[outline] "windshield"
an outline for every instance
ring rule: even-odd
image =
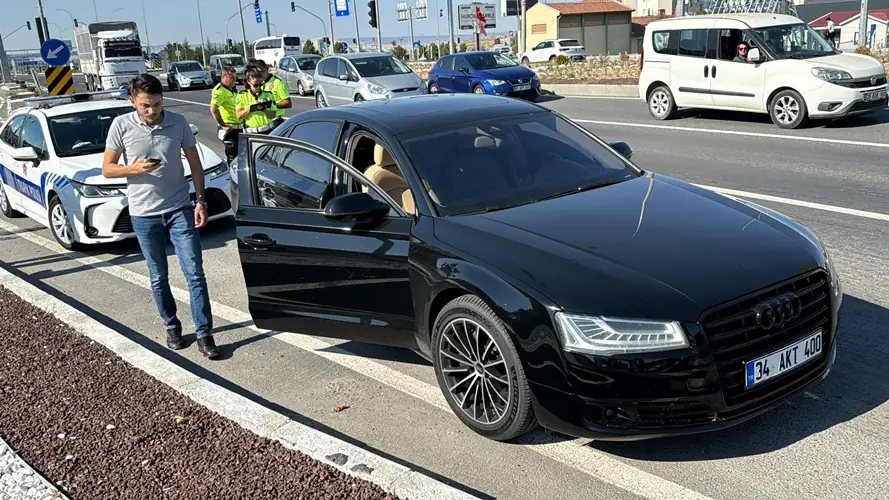
[[[299,47],[301,46],[300,39],[299,37],[284,37],[283,40],[285,47]]]
[[[484,53],[480,54],[474,54],[465,56],[471,66],[480,71],[517,66],[517,63],[499,53]]]
[[[100,153],[104,151],[109,128],[114,118],[120,115],[133,111],[132,106],[120,106],[105,109],[48,117],[48,123],[51,140],[59,157],[73,157]]]
[[[788,25],[774,26],[755,29],[756,34],[769,46],[778,59],[787,59],[791,58],[800,59],[830,55],[834,55],[838,52],[819,34],[804,23]]]
[[[296,62],[299,68],[304,71],[308,71],[313,70],[316,68],[318,61],[320,61],[320,57],[307,57],[305,58],[297,58]]]
[[[246,65],[242,57],[228,57],[224,58],[220,58],[221,67],[222,66],[241,67]]]
[[[412,73],[412,70],[402,62],[391,56],[378,56],[374,57],[368,57],[352,59],[351,62],[362,77],[376,77]]]
[[[482,120],[416,133],[400,138],[406,152],[442,215],[454,215],[501,209],[535,202],[545,198],[569,194],[605,183],[619,182],[640,175],[620,158],[566,120],[553,113],[545,111],[536,113]]]
[[[130,46],[126,46],[108,47],[103,51],[106,58],[113,58],[128,57],[133,58],[137,57],[140,58],[143,56],[142,49],[137,45]]]
[[[176,65],[177,69],[181,72],[199,72],[204,70],[198,63],[194,62],[192,63],[181,63]]]

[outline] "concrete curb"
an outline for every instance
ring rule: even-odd
[[[639,98],[639,93],[637,85],[618,85],[596,84],[547,84],[543,83],[540,88],[560,96],[578,96],[601,97],[614,97]]]
[[[477,498],[395,462],[290,419],[246,398],[199,377],[145,348],[58,299],[41,291],[26,281],[0,268],[0,284],[23,299],[67,324],[83,335],[105,346],[127,362],[214,412],[233,421],[256,434],[280,442],[283,446],[298,451],[354,477],[374,483],[384,490],[401,498],[413,500],[468,500]]]

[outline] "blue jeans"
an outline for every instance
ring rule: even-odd
[[[160,315],[167,329],[181,328],[181,323],[177,317],[177,307],[168,282],[168,264],[166,251],[168,234],[173,244],[182,271],[188,283],[192,316],[196,327],[196,335],[198,339],[209,336],[213,327],[211,310],[207,284],[203,269],[201,242],[199,232],[194,226],[194,207],[188,206],[162,215],[144,217],[132,216],[132,224],[143,254],[147,261],[153,295]]]

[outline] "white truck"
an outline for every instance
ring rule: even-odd
[[[79,25],[75,30],[75,42],[82,72],[85,78],[88,91],[118,89],[127,85],[137,75],[144,72],[146,68],[137,26],[134,21],[107,21]]]

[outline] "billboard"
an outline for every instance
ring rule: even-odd
[[[486,21],[485,25],[485,29],[496,28],[496,6],[492,4],[473,3],[473,4],[458,5],[459,17],[459,30],[465,30],[474,31],[476,28],[476,6],[480,9],[484,16]]]
[[[521,0],[501,0],[501,15],[505,17],[508,16],[517,16],[521,14]],[[529,9],[538,3],[538,0],[526,0],[526,10]]]

